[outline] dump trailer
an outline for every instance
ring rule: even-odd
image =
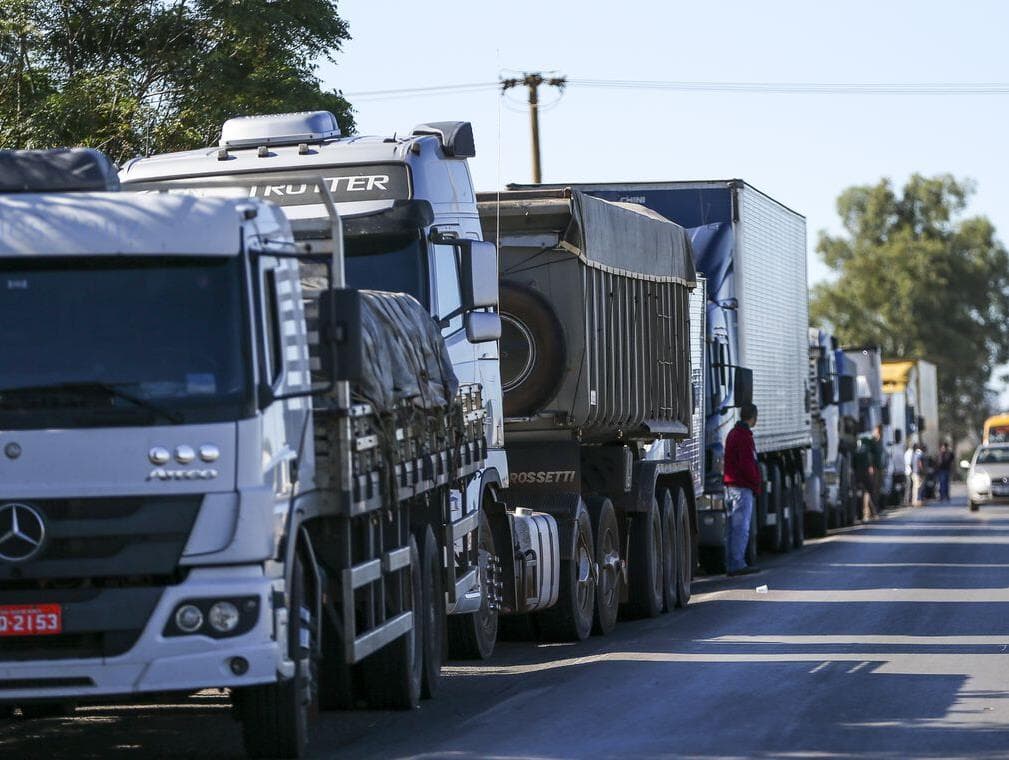
[[[542,638],[565,640],[586,638],[593,628],[604,634],[614,626],[621,606],[628,615],[649,617],[688,604],[695,555],[696,517],[695,477],[700,477],[700,431],[694,430],[699,388],[692,364],[702,355],[701,331],[691,332],[691,308],[699,312],[701,303],[690,298],[697,285],[689,240],[684,229],[641,205],[608,202],[574,190],[558,189],[482,193],[477,198],[485,235],[498,242],[502,325],[501,370],[505,417],[505,441],[510,471],[506,502],[524,507],[514,517],[516,542],[557,542],[559,571],[547,587],[516,550],[514,558],[503,558],[503,575],[517,581],[503,592],[502,615],[529,616]]]
[[[697,270],[706,277],[708,287],[706,372],[708,381],[706,403],[705,494],[699,501],[699,543],[702,562],[711,572],[723,569],[727,529],[723,480],[724,439],[738,419],[738,406],[752,398],[760,413],[754,434],[764,486],[755,506],[752,535],[773,551],[785,551],[803,542],[805,453],[811,443],[807,405],[808,359],[808,303],[804,217],[739,179],[692,182],[579,184],[571,186],[605,200],[642,204],[689,230]],[[751,560],[757,552],[756,544],[748,550]]]
[[[809,451],[805,485],[806,525],[807,535],[823,536],[828,528],[841,526],[850,512],[850,504],[853,487],[853,419],[845,413],[845,406],[855,398],[855,376],[850,370],[851,364],[839,361],[837,340],[824,330],[809,328],[809,378],[812,445]]]
[[[79,701],[129,701],[150,694],[228,688],[251,756],[296,757],[304,751],[308,720],[317,708],[368,705],[409,710],[436,688],[440,670],[446,597],[480,586],[476,520],[452,515],[453,494],[466,492],[483,469],[486,449],[485,409],[479,385],[458,382],[440,329],[428,310],[407,294],[345,288],[341,224],[326,183],[317,177],[302,182],[326,210],[318,226],[329,228],[326,252],[299,245],[281,208],[243,190],[238,197],[202,197],[123,183],[148,192],[32,193],[0,198],[0,265],[7,288],[0,302],[0,349],[24,358],[0,370],[0,515],[31,538],[10,542],[0,560],[0,625],[4,630],[0,705],[30,717]],[[273,148],[319,145],[333,137],[334,117],[313,113],[297,123],[281,119],[268,132]],[[233,157],[259,152],[241,137],[265,125],[241,121],[225,124],[222,151]],[[157,158],[131,164],[133,177],[164,167]],[[448,535],[473,551],[442,552]]]

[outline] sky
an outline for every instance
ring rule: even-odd
[[[342,89],[354,106],[360,134],[390,134],[427,121],[464,120],[473,122],[477,151],[470,168],[479,191],[531,180],[529,122],[524,90],[512,90],[503,98],[493,82],[529,71],[555,72],[573,79],[712,82],[843,83],[1009,83],[1005,37],[1009,24],[1009,3],[965,0],[958,2],[886,0],[836,2],[724,0],[716,3],[646,0],[529,0],[408,3],[397,0],[339,0],[339,11],[354,38],[318,70],[325,87]],[[741,178],[806,216],[810,282],[831,276],[814,251],[819,231],[840,232],[834,202],[843,188],[888,177],[899,187],[914,172],[970,178],[977,186],[968,213],[987,215],[1009,242],[1009,184],[1006,179],[1009,94],[840,94],[706,93],[660,90],[592,88],[571,84],[561,95],[553,88],[542,88],[541,139],[544,182],[673,180]],[[360,93],[486,82],[487,88],[470,92],[372,97]]]

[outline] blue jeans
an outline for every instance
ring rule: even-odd
[[[949,501],[949,486],[950,474],[949,470],[943,470],[938,470],[939,492],[939,498],[943,501]]]
[[[749,539],[751,522],[754,505],[754,494],[750,489],[726,486],[726,498],[729,520],[727,555],[727,571],[734,572],[747,566],[745,557]]]

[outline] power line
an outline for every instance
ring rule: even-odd
[[[600,88],[620,90],[653,90],[686,92],[812,95],[869,95],[880,94],[903,95],[1009,95],[1009,82],[862,82],[848,83],[804,82],[735,82],[652,80],[615,80],[567,78],[567,84],[579,88]],[[394,99],[443,94],[467,94],[500,88],[505,80],[494,82],[482,82],[344,93],[347,97],[362,100]]]

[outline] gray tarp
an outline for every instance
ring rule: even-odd
[[[0,193],[94,191],[114,191],[119,189],[119,181],[116,166],[105,154],[93,149],[79,148],[71,149],[62,148],[47,150],[0,150]]]
[[[409,294],[361,290],[364,351],[363,381],[358,391],[362,397],[381,411],[389,411],[402,402],[409,401],[416,407],[427,409],[450,406],[455,398],[459,384],[438,326],[425,309]]]
[[[610,267],[653,276],[678,278],[692,287],[696,282],[696,275],[688,236],[683,228],[644,206],[632,203],[616,203],[602,200],[575,190],[572,195],[573,223],[564,235],[568,242],[580,249],[587,259]]]

